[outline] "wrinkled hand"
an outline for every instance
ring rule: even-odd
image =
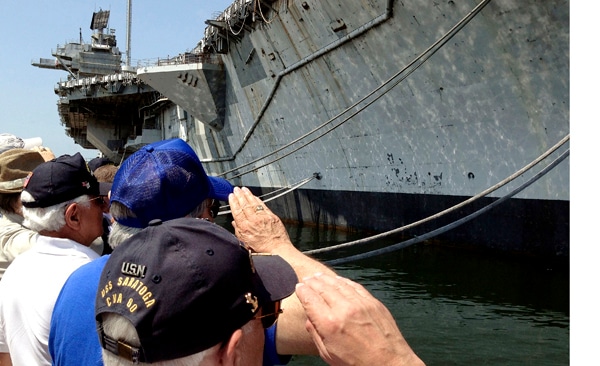
[[[304,279],[303,283],[297,284],[296,293],[308,317],[306,328],[311,335],[319,351],[321,358],[331,365],[424,365],[405,340],[397,326],[395,321],[388,309],[359,284],[344,278],[318,274],[318,275]]]
[[[240,188],[235,186],[234,193],[229,195],[229,202],[234,221],[232,223],[235,230],[235,235],[243,242],[257,252],[276,254],[282,246],[293,247],[286,229],[278,216],[273,213],[265,204],[261,199],[255,196],[246,187]],[[256,210],[260,206],[263,210]]]
[[[291,265],[300,279],[318,272],[336,275],[332,270],[321,263],[303,254],[293,245],[285,228],[279,217],[272,212],[259,198],[255,196],[246,188],[234,187],[234,193],[229,195],[229,203],[234,220],[232,224],[235,230],[235,234],[238,238],[257,252],[279,255]],[[305,331],[306,315],[304,309],[296,296],[292,295],[282,301],[282,307],[286,310],[279,316],[276,335],[277,352],[284,355],[306,354],[317,355],[318,351],[310,335]],[[257,210],[258,206],[262,206],[262,210]]]

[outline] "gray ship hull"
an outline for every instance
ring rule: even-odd
[[[378,232],[394,229],[439,213],[504,181],[569,136],[569,1],[445,1],[295,1],[283,0],[261,2],[237,1],[208,26],[193,60],[187,55],[156,65],[142,65],[137,71],[137,78],[169,100],[143,121],[155,127],[138,129],[135,138],[149,140],[182,137],[194,147],[209,174],[222,175],[236,185],[251,187],[257,195],[308,182],[268,203],[284,220]],[[468,222],[437,235],[433,240],[542,255],[569,256],[569,162],[568,158],[512,198]],[[568,140],[538,165],[471,204],[403,233],[411,238],[452,223],[508,195],[537,174],[539,170],[569,148]],[[104,153],[119,158],[123,152],[101,146]],[[123,146],[137,142],[122,135]],[[108,140],[98,132],[96,140]]]

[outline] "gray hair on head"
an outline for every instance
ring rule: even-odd
[[[87,208],[89,208],[91,204],[90,200],[92,196],[83,195],[71,200],[54,205],[46,207],[31,208],[23,207],[23,214],[24,218],[23,225],[31,230],[38,232],[45,231],[56,232],[63,228],[66,224],[64,215],[66,209],[70,204],[75,203],[79,204]],[[21,194],[21,200],[24,202],[31,202],[35,200],[28,191],[23,191]]]
[[[102,323],[98,326],[102,327],[104,333],[111,338],[117,339],[135,347],[139,347],[140,343],[137,331],[130,321],[122,316],[115,313],[106,313],[102,315]],[[152,366],[197,366],[201,364],[208,354],[218,351],[219,345],[213,347],[198,353],[176,359],[156,362],[151,364]],[[102,349],[103,362],[105,366],[129,366],[133,363],[129,360],[124,359],[105,349]],[[150,364],[141,362],[137,365],[150,365]]]
[[[115,220],[112,226],[108,239],[109,244],[112,249],[114,249],[130,237],[144,229],[138,228],[123,225],[118,222],[118,219],[125,218],[132,218],[136,217],[135,213],[118,201],[111,202],[110,213]],[[199,217],[206,209],[212,201],[211,199],[206,199],[190,213],[186,216],[193,217]]]

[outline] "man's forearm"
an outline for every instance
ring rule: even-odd
[[[307,318],[304,309],[295,293],[283,301],[282,306],[284,313],[280,316],[276,339],[276,345],[278,353],[283,355],[292,354],[303,354],[318,355],[318,349],[309,333],[306,330],[306,324]],[[312,276],[316,273],[323,273],[335,276],[335,272],[322,263],[302,253],[290,243],[289,245],[280,245],[275,247],[271,254],[275,254],[280,256],[286,260],[292,267],[300,280],[306,277]]]
[[[324,264],[304,254],[299,250],[290,242],[288,243],[274,246],[270,253],[272,254],[279,255],[289,263],[295,271],[300,281],[305,277],[313,276],[316,273],[326,274],[336,276],[335,272]]]

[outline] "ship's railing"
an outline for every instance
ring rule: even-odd
[[[176,65],[191,64],[195,63],[220,64],[221,60],[219,56],[214,54],[197,53],[185,53],[173,57],[150,59],[136,60],[134,64],[136,68],[156,66]]]
[[[226,51],[227,48],[226,43],[221,40],[222,35],[222,31],[231,32],[233,27],[240,27],[241,30],[246,23],[246,19],[251,16],[255,0],[234,0],[232,4],[220,13],[214,16],[216,23],[209,24],[205,29],[203,39],[200,41],[201,49],[206,50],[213,48],[220,52]],[[231,33],[236,36],[242,31],[240,30],[236,32]]]
[[[227,53],[230,39],[234,39],[247,29],[250,24],[262,19],[266,23],[271,23],[273,16],[269,21],[265,16],[265,12],[272,11],[278,13],[270,6],[277,0],[234,0],[232,4],[223,11],[213,15],[213,19],[207,21],[208,26],[205,29],[203,39],[199,42],[200,49],[207,53]]]
[[[137,79],[137,74],[134,72],[131,73],[125,72],[101,76],[95,76],[75,78],[70,78],[66,80],[61,79],[55,89],[82,87],[99,84],[105,84],[118,82],[127,84],[132,83]],[[177,65],[200,63],[220,64],[222,62],[219,55],[211,54],[203,54],[185,53],[172,58],[162,58],[142,60],[138,60],[135,67],[140,68],[146,66],[154,66]]]
[[[65,81],[61,79],[58,83],[58,87],[66,88],[83,87],[98,84],[103,84],[119,82],[126,83],[130,83],[137,79],[137,75],[134,73],[117,73],[109,75],[88,77],[74,78],[69,79]]]

